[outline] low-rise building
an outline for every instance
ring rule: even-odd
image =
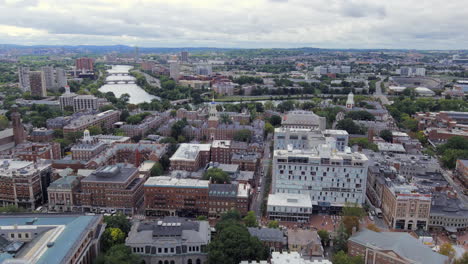
[[[432,249],[425,245],[409,234],[404,232],[376,232],[366,229],[365,229],[355,234],[348,239],[348,254],[351,256],[360,256],[364,257],[365,262],[369,264],[411,264],[415,263],[434,264],[448,264],[450,262],[448,257],[432,251]]]
[[[126,240],[125,244],[130,247],[133,253],[141,256],[145,263],[172,264],[184,264],[188,263],[195,264],[203,264],[207,259],[207,246],[211,240],[211,230],[208,221],[192,221],[184,218],[174,217],[166,217],[157,221],[134,222]]]
[[[322,246],[321,240],[316,231],[312,230],[298,229],[288,229],[287,233],[288,241],[288,246],[289,252],[298,252],[301,256],[305,258],[318,257],[323,257],[324,250]]]
[[[287,244],[287,238],[282,230],[275,228],[252,227],[249,227],[248,230],[251,236],[256,237],[267,247],[270,249],[270,252],[279,251],[279,252],[286,248]]]
[[[277,193],[273,194],[268,195],[267,210],[269,220],[283,221],[296,222],[300,222],[304,223],[309,221],[312,214],[312,208],[313,210],[312,201],[310,195],[306,194]]]
[[[81,205],[80,188],[80,179],[76,176],[65,176],[51,183],[49,187],[47,188],[48,192],[48,207],[49,211],[56,212],[69,212],[78,211],[77,206]]]
[[[458,198],[456,194],[450,191],[442,191],[438,192],[434,192],[432,195],[432,202],[430,212],[429,230],[446,231],[451,233],[455,233],[460,231],[464,231],[468,229],[468,208],[464,206],[462,201]]]
[[[298,252],[272,252],[271,263],[272,264],[285,264],[289,263],[300,264],[332,264],[332,262],[328,260],[324,259],[320,259],[308,260],[304,259]],[[260,264],[264,264],[261,261]],[[241,262],[241,264],[245,264],[243,263]],[[256,263],[252,262],[252,264]]]
[[[102,215],[40,214],[11,214],[0,217],[0,261],[3,263],[33,263],[40,264],[59,263],[82,264],[92,264],[100,252],[100,239],[105,229],[105,225]]]

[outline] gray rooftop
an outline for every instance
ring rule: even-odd
[[[439,264],[444,263],[449,258],[433,251],[429,248],[407,233],[395,232],[376,232],[366,229],[365,229],[352,236],[349,240],[356,243],[369,247],[377,248],[381,250],[390,250],[405,258],[415,261],[416,263],[427,264]]]
[[[81,181],[86,182],[118,182],[123,183],[127,181],[129,177],[136,173],[138,169],[134,167],[126,167],[121,164],[119,165],[113,165],[100,168],[96,170],[88,176]]]
[[[263,241],[274,242],[280,242],[284,244],[286,244],[286,238],[284,234],[281,230],[273,228],[261,228],[250,227],[248,230],[251,236],[256,236],[259,240]]]

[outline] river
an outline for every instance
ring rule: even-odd
[[[109,92],[113,92],[116,97],[120,97],[122,94],[126,93],[130,95],[129,103],[133,104],[137,104],[145,102],[151,102],[152,99],[160,99],[156,96],[149,94],[135,83],[124,83],[122,82],[117,84],[113,83],[106,84],[99,88],[99,92],[100,91],[104,93]],[[129,73],[133,66],[123,65],[113,65],[111,69],[107,70],[108,74],[117,73]],[[134,81],[136,80],[133,76],[130,75],[126,76],[108,76],[105,81],[121,80]]]

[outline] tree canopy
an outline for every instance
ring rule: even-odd
[[[105,254],[100,256],[96,259],[96,263],[99,264],[138,264],[142,262],[141,258],[137,255],[132,253],[130,248],[128,247],[123,244],[119,244],[111,247]]]
[[[358,111],[352,111],[348,112],[345,116],[346,118],[350,118],[354,120],[365,120],[374,121],[375,119],[375,117],[369,112],[364,110],[360,110]]]
[[[257,219],[254,211],[249,211],[245,217],[243,219],[244,224],[248,227],[257,227],[258,225]]]
[[[364,132],[360,126],[356,124],[353,120],[349,118],[345,118],[345,119],[338,121],[338,122],[336,126],[337,129],[345,130],[350,134],[363,134]]]
[[[234,133],[233,138],[235,141],[250,142],[252,136],[252,132],[250,130],[246,129],[241,129],[243,130],[239,130]]]
[[[269,251],[258,238],[251,236],[246,227],[241,223],[239,213],[235,211],[231,211],[224,215],[223,215],[220,222],[216,226],[217,234],[208,246],[208,264],[215,264],[221,263],[226,264],[237,264],[244,260],[266,260],[269,255]]]
[[[219,184],[230,183],[230,178],[228,173],[218,168],[210,168],[204,173],[203,178],[204,180],[208,180],[211,179],[211,181]]]

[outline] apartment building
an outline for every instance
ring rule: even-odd
[[[368,165],[368,159],[363,153],[353,153],[348,149],[344,152],[336,151],[334,139],[328,139],[328,143],[319,145],[316,149],[297,150],[292,149],[284,150],[274,150],[273,159],[272,193],[308,194],[311,198],[312,202],[317,203],[314,207],[314,212],[335,213],[339,212],[345,203],[353,203],[362,204],[365,200],[365,193]]]
[[[8,159],[2,159],[0,162],[0,205],[5,206],[12,205],[33,210],[47,201],[47,188],[51,180],[51,168],[50,164],[43,162],[36,163],[29,161],[20,161]]]
[[[98,98],[92,95],[78,95],[74,97],[73,98],[73,108],[74,112],[85,111],[85,112],[98,110]]]
[[[77,132],[82,132],[86,129],[92,126],[98,126],[109,129],[112,128],[113,124],[119,121],[120,117],[120,111],[114,110],[109,110],[95,115],[89,114],[80,116],[72,121],[67,125],[66,124],[63,128],[64,135]]]

